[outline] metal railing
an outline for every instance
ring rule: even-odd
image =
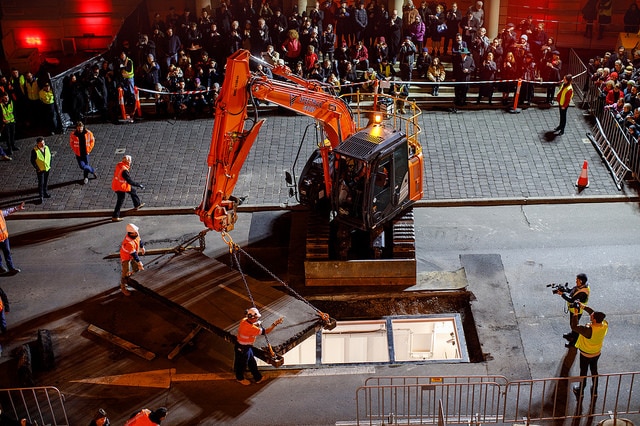
[[[356,425],[429,425],[438,423],[440,403],[442,407],[441,415],[445,424],[516,423],[527,423],[573,419],[618,418],[622,415],[629,416],[640,416],[640,372],[605,374],[597,376],[598,384],[596,393],[591,391],[593,377],[588,377],[583,393],[576,394],[572,387],[582,384],[584,377],[571,377],[524,380],[509,382],[502,376],[402,377],[373,377],[366,380],[364,385],[356,390]]]
[[[439,377],[417,376],[412,377],[398,376],[385,376],[383,377],[371,377],[365,381],[365,386],[360,387],[356,393],[357,423],[373,425],[384,424],[438,424],[440,414],[446,423],[464,424],[473,423],[494,423],[498,421],[502,405],[502,391],[508,382],[504,376],[459,376]]]
[[[18,388],[0,389],[0,402],[2,406],[3,413],[9,416],[19,420],[24,418],[30,423],[41,425],[68,426],[69,422],[64,404],[64,396],[56,387],[32,387],[28,388]]]
[[[520,423],[526,418],[527,422],[604,417],[611,417],[615,419],[622,415],[640,415],[640,372],[628,373],[606,374],[597,376],[598,380],[597,391],[592,391],[593,377],[587,377],[587,384],[581,393],[574,391],[574,386],[580,386],[583,381],[584,377],[552,378],[529,380],[523,380],[511,382],[506,386],[504,411],[502,417],[503,423]]]
[[[586,75],[573,85],[580,102],[575,103],[593,117],[595,121],[592,131],[586,134],[598,149],[603,158],[606,162],[619,189],[622,189],[622,178],[628,178],[638,180],[640,176],[640,148],[637,140],[630,138],[627,128],[617,120],[615,114],[610,110],[605,108],[605,98],[599,87],[595,86],[590,80],[590,76]],[[622,171],[618,164],[619,162],[630,172],[630,176]],[[614,155],[608,155],[610,149]],[[575,53],[571,55],[572,59]]]

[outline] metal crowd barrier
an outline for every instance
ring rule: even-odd
[[[488,424],[526,424],[541,422],[587,419],[591,422],[606,418],[619,419],[622,415],[634,422],[640,421],[640,372],[599,375],[597,391],[591,392],[593,377],[588,377],[583,394],[574,394],[573,387],[582,383],[583,377],[546,378],[508,382],[504,376],[403,377],[373,377],[366,380],[364,385],[356,390],[356,425],[428,425],[465,424],[469,425]]]
[[[591,82],[589,76],[585,74],[585,79],[573,84],[578,100],[575,105],[584,109],[587,114],[593,117],[595,121],[592,131],[586,134],[596,147],[607,164],[610,170],[618,189],[622,189],[622,183],[625,178],[640,179],[640,148],[637,140],[630,138],[627,129],[618,122],[611,110],[605,109],[605,99],[600,89]],[[577,55],[572,50],[569,71],[571,73],[571,66],[577,69],[585,64],[579,64]]]
[[[0,389],[0,402],[2,405],[3,414],[18,420],[25,418],[29,424],[37,422],[38,425],[68,426],[70,425],[64,404],[64,396],[56,387],[31,387],[29,388],[18,388]]]

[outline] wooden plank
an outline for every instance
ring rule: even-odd
[[[157,356],[153,353],[133,343],[123,339],[111,333],[92,324],[90,324],[87,331],[112,343],[149,361],[153,360]]]
[[[182,342],[175,347],[167,357],[170,361],[171,360],[176,357],[181,350],[181,349],[189,343],[203,328],[201,325],[197,325],[182,341]]]
[[[189,251],[175,256],[166,256],[152,266],[135,274],[130,281],[130,285],[140,291],[156,298],[170,307],[187,315],[203,328],[220,336],[230,342],[234,342],[239,322],[243,317],[246,309],[252,305],[241,274],[226,265],[199,252]],[[303,301],[299,300],[286,292],[279,283],[275,282],[257,280],[249,276],[244,276],[256,305],[261,310],[263,323],[268,325],[280,317],[284,317],[284,323],[269,334],[269,341],[277,355],[282,355],[322,327],[323,323],[316,311]],[[268,351],[265,336],[259,336],[255,342],[256,355],[266,361]]]

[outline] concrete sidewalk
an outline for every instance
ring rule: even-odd
[[[597,153],[585,136],[590,126],[578,108],[570,108],[568,128],[564,136],[555,136],[551,131],[557,124],[558,110],[531,107],[516,115],[500,110],[461,110],[456,114],[440,111],[425,112],[420,118],[425,159],[424,201],[491,199],[525,199],[535,197],[571,198],[597,196],[636,195],[634,191],[618,191]],[[38,206],[35,174],[29,162],[30,151],[35,144],[35,137],[17,141],[21,150],[15,154],[14,161],[2,163],[0,205],[7,206],[26,200],[29,211],[81,211],[114,208],[115,196],[110,187],[114,166],[126,153],[133,156],[132,177],[147,187],[138,192],[148,207],[195,207],[200,203],[207,171],[206,160],[210,143],[213,120],[199,119],[190,121],[145,121],[122,125],[87,123],[87,128],[93,131],[97,142],[90,159],[100,177],[82,186],[82,174],[69,147],[69,133],[46,138],[53,155],[50,182],[52,198]],[[289,114],[277,116],[272,108],[263,114],[267,121],[240,174],[234,194],[248,197],[244,205],[264,205],[297,204],[288,196],[283,173],[292,168],[304,130],[313,120]],[[575,187],[584,159],[589,161],[590,187],[579,194]],[[299,174],[316,142],[308,139],[302,143],[299,162],[293,170]],[[132,205],[127,201],[124,208]]]

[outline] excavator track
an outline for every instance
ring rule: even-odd
[[[305,261],[305,285],[310,286],[398,285],[415,285],[416,281],[415,240],[414,215],[411,209],[392,221],[392,259],[360,260],[353,260],[343,261],[330,259],[329,255],[330,247],[330,225],[327,217],[317,212],[310,212],[307,223],[306,254]]]
[[[415,239],[414,216],[413,209],[409,209],[403,216],[393,220],[393,245],[392,247],[394,259],[415,259]]]
[[[329,260],[330,225],[327,216],[316,211],[310,211],[307,224],[306,253],[306,259],[316,261]]]

